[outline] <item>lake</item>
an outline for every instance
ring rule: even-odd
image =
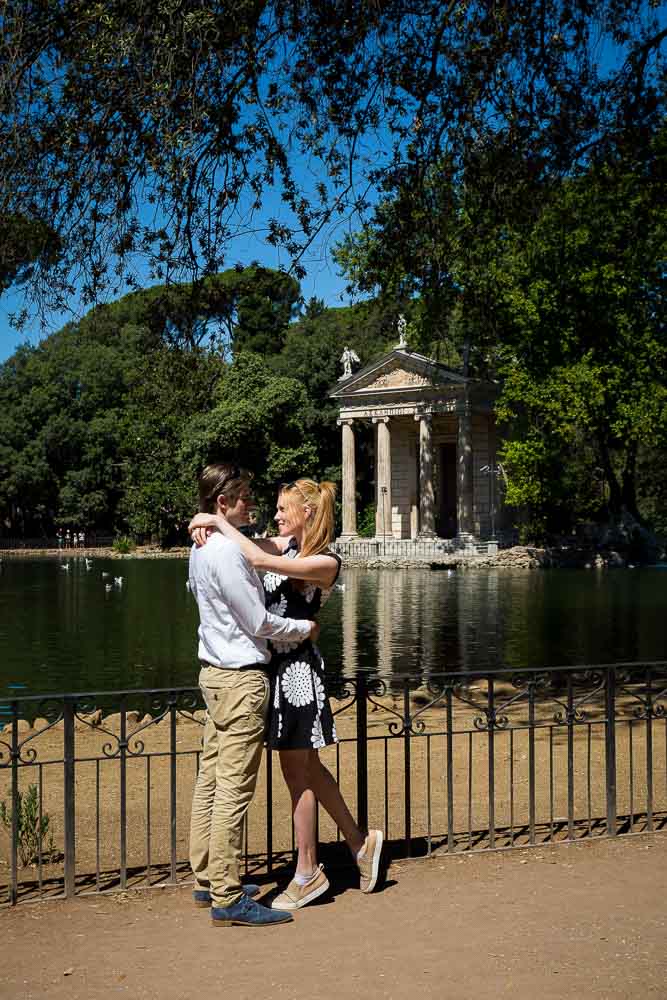
[[[387,676],[398,672],[491,667],[525,667],[667,659],[667,570],[659,566],[632,570],[461,571],[397,568],[374,570],[350,568],[343,573],[344,590],[336,590],[322,612],[321,647],[328,669],[350,675],[360,670]],[[87,570],[84,558],[69,558],[67,571],[56,558],[4,559],[0,576],[0,688],[19,683],[30,693],[195,685],[197,677],[196,644],[197,610],[186,588],[187,561],[175,558],[111,560],[98,557]],[[123,586],[106,586],[116,575],[123,575]]]

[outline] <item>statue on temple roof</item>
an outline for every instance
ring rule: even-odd
[[[343,366],[343,374],[339,377],[338,381],[344,380],[352,375],[352,365],[361,363],[359,357],[356,352],[348,347],[345,347],[340,360]]]
[[[407,328],[407,322],[403,314],[399,314],[397,326],[399,337],[399,342],[396,349],[404,349],[408,347],[406,338]]]

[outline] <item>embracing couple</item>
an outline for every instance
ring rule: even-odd
[[[275,515],[278,537],[250,540],[239,529],[248,524],[254,506],[250,472],[229,462],[206,466],[199,479],[200,512],[189,525],[195,543],[190,556],[189,583],[199,609],[199,683],[207,709],[203,745],[192,808],[190,858],[195,878],[194,903],[210,908],[214,924],[268,925],[292,920],[291,912],[312,902],[329,888],[328,878],[317,861],[316,814],[318,800],[339,827],[359,868],[361,892],[372,893],[378,880],[383,839],[381,830],[363,833],[355,823],[333,777],[319,759],[318,750],[338,741],[325,686],[324,665],[316,644],[320,629],[315,619],[338,577],[341,559],[328,549],[334,534],[334,484],[303,479],[281,487]],[[264,741],[279,753],[281,768],[291,796],[298,856],[294,878],[268,908],[253,899],[260,888],[241,884],[239,873],[243,822],[255,788]],[[264,571],[262,584],[256,570]]]

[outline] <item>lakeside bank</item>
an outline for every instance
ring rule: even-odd
[[[437,553],[419,553],[402,555],[377,553],[369,556],[343,555],[344,565],[372,569],[402,567],[467,570],[484,569],[597,569],[631,569],[647,565],[665,565],[665,552],[660,553],[660,559],[649,562],[630,558],[618,549],[602,549],[575,545],[546,547],[517,545],[500,549],[493,553],[465,550]],[[136,546],[133,551],[121,553],[110,547],[70,549],[44,548],[23,548],[0,550],[0,566],[4,559],[38,558],[72,560],[84,558],[125,560],[130,559],[188,559],[190,551],[189,545],[163,549],[154,545]]]

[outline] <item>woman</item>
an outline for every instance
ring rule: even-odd
[[[298,853],[295,877],[271,905],[279,909],[296,909],[308,904],[327,890],[329,883],[316,855],[316,804],[319,800],[341,831],[360,870],[360,887],[365,894],[373,891],[377,882],[383,839],[382,831],[372,830],[365,838],[355,823],[333,777],[319,759],[318,750],[337,741],[335,725],[325,688],[323,660],[317,647],[309,639],[297,644],[271,643],[272,694],[267,743],[279,752],[281,768],[291,796]],[[313,619],[328,597],[340,571],[340,557],[328,550],[334,534],[334,509],[335,487],[332,483],[301,479],[281,487],[275,517],[279,537],[249,540],[219,515],[198,514],[189,526],[198,545],[205,541],[206,528],[216,528],[238,544],[255,569],[265,571],[263,582],[269,611],[282,616]]]

